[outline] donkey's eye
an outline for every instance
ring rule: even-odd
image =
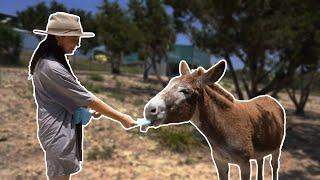
[[[187,89],[182,89],[178,92],[181,92],[186,95],[189,95],[190,93],[191,92]]]

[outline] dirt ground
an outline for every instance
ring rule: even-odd
[[[81,172],[73,176],[73,179],[217,179],[216,171],[211,159],[209,146],[201,146],[186,153],[177,153],[160,146],[157,140],[152,138],[149,133],[141,133],[136,129],[128,131],[123,130],[120,125],[105,118],[95,120],[85,128],[84,151],[84,160]],[[45,167],[44,154],[38,142],[37,136],[36,105],[33,98],[31,81],[27,81],[27,70],[15,68],[0,68],[0,175],[0,179],[45,179]],[[292,115],[294,108],[291,102],[285,94],[281,94],[280,101],[287,111],[287,133],[283,148],[281,159],[280,179],[320,179],[320,97],[311,96],[306,108],[307,116],[303,118]],[[162,87],[143,82],[141,75],[123,75],[116,78],[110,75],[106,74],[103,82],[97,82],[103,85],[103,91],[94,94],[101,99],[119,111],[127,113],[136,118],[142,116],[144,104]],[[76,72],[81,83],[87,79],[87,72]],[[237,167],[231,166],[231,179],[238,179]],[[266,179],[270,179],[270,167],[265,162]],[[118,94],[109,94],[119,90]],[[95,157],[95,153],[100,155]]]

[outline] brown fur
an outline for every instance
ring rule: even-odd
[[[250,159],[256,159],[260,160],[266,155],[271,154],[275,151],[280,151],[282,140],[284,137],[284,111],[276,101],[268,96],[261,96],[250,101],[236,101],[232,95],[217,84],[211,84],[204,87],[200,95],[201,98],[197,101],[198,105],[199,117],[200,122],[196,122],[201,125],[198,128],[205,134],[208,139],[213,151],[213,156],[216,162],[218,170],[230,163],[239,164],[242,170],[242,175],[243,179],[248,178],[250,169],[250,167],[248,163]],[[220,170],[220,179],[223,179],[227,177],[227,171]],[[276,173],[277,167],[274,167],[274,178]],[[273,159],[278,160],[277,155]],[[262,176],[260,171],[260,176]]]
[[[212,153],[219,175],[220,179],[228,179],[228,163],[234,163],[240,165],[242,180],[249,179],[250,171],[249,159],[258,159],[259,171],[258,179],[262,178],[261,167],[262,157],[272,154],[273,173],[275,178],[277,178],[278,162],[285,133],[285,113],[282,107],[274,99],[269,96],[260,96],[248,101],[241,101],[237,100],[227,91],[215,82],[224,74],[225,62],[220,63],[206,71],[201,67],[191,73],[186,63],[181,62],[180,67],[181,76],[172,80],[166,88],[156,96],[161,99],[164,99],[167,108],[165,112],[167,115],[162,124],[167,124],[179,121],[187,121],[189,118],[193,124],[205,135],[212,149]],[[179,87],[192,87],[192,94],[185,95],[186,99],[181,99],[181,94],[178,94]]]

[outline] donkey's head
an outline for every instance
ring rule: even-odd
[[[226,61],[224,60],[219,61],[218,63],[206,71],[201,67],[199,67],[195,70],[190,71],[188,64],[187,64],[185,60],[181,61],[179,66],[180,76],[175,77],[171,79],[167,86],[146,104],[144,110],[144,115],[147,119],[151,120],[151,126],[157,127],[161,125],[173,123],[180,123],[185,122],[190,120],[195,112],[197,105],[197,100],[201,94],[203,88],[208,85],[218,82],[224,74],[226,67]]]

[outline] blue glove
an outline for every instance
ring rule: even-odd
[[[76,109],[73,115],[73,120],[75,123],[76,124],[82,123],[82,125],[87,125],[90,119],[91,119],[91,115],[92,115],[89,111],[89,109],[81,107],[77,109]]]

